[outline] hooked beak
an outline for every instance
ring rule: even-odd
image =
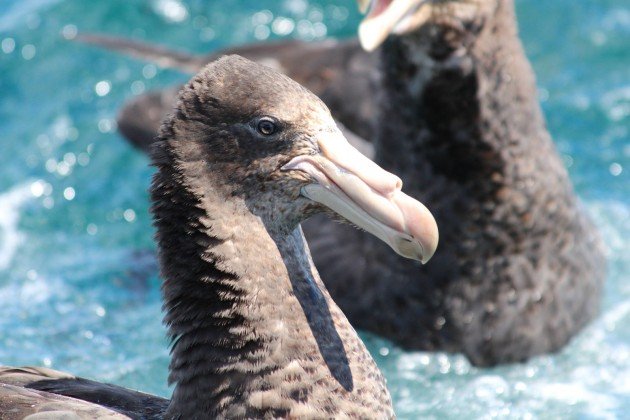
[[[396,176],[384,170],[350,145],[340,131],[336,130],[319,136],[317,140],[321,153],[314,155],[301,155],[294,158],[281,169],[286,170],[298,170],[309,174],[314,182],[301,188],[301,194],[310,199],[326,206],[352,223],[374,235],[386,243],[395,251],[402,256],[426,263],[436,251],[439,236],[436,222],[429,210],[422,204],[401,191],[402,181]]]
[[[360,11],[364,14],[368,9],[370,10],[368,14],[361,23],[359,27],[359,39],[363,48],[368,51],[372,51],[382,44],[387,37],[392,33],[397,34],[403,34],[422,24],[430,18],[430,7],[422,7],[429,4],[430,0],[357,0]]]

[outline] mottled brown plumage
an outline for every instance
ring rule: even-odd
[[[353,328],[327,292],[314,267],[299,225],[308,215],[323,211],[323,206],[302,196],[302,187],[314,181],[302,172],[283,168],[294,156],[318,154],[317,137],[338,130],[324,103],[295,82],[267,68],[233,55],[209,65],[185,86],[174,114],[164,125],[153,152],[153,163],[157,170],[151,190],[163,286],[165,320],[172,343],[169,381],[175,387],[170,401],[44,369],[0,370],[0,381],[18,387],[20,395],[26,393],[35,408],[51,399],[59,402],[57,408],[63,408],[64,399],[54,394],[77,397],[133,418],[203,419],[210,418],[390,418],[394,415],[385,380]],[[270,115],[276,120],[277,132],[264,137],[255,124]],[[0,407],[12,407],[15,400],[10,388],[0,401]],[[69,411],[79,406],[97,410],[90,405],[72,400]],[[15,407],[27,414],[24,403]]]
[[[298,225],[313,203],[296,197],[301,181],[291,188],[276,179],[279,164],[307,144],[316,132],[334,123],[322,103],[289,79],[240,60],[231,59],[233,65],[225,68],[212,68],[198,76],[183,93],[178,111],[163,131],[161,143],[154,156],[158,171],[152,190],[157,227],[169,333],[174,340],[170,380],[176,384],[170,409],[187,417],[204,408],[192,406],[197,401],[217,409],[210,414],[237,417],[285,416],[289,415],[330,416],[346,415],[364,417],[374,412],[391,417],[391,403],[381,375],[356,334],[329,296],[310,262],[305,242]],[[262,114],[273,115],[288,125],[281,139],[249,139],[244,131],[251,117]],[[214,97],[223,99],[220,104],[215,104]],[[202,401],[195,397],[200,394],[207,396]],[[198,320],[191,325],[191,316]]]
[[[168,405],[169,400],[117,386],[76,377],[67,373],[41,367],[30,367],[16,368],[0,366],[0,417],[4,420],[21,420],[27,418],[31,420],[40,420],[99,419],[105,420],[134,419],[159,419]],[[41,417],[25,417],[35,414]]]

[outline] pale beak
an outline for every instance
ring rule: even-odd
[[[350,145],[340,131],[336,130],[319,136],[317,142],[321,153],[314,155],[301,155],[294,158],[281,169],[286,170],[297,170],[307,173],[314,181],[301,189],[302,195],[329,208],[352,223],[381,239],[400,255],[426,263],[436,251],[439,236],[435,219],[425,206],[401,191],[402,181],[396,176],[384,170]]]
[[[422,7],[429,4],[429,0],[357,0],[360,10],[364,13],[371,4],[370,12],[361,23],[359,27],[359,39],[363,48],[368,51],[372,51],[382,44],[387,37],[392,33],[399,34],[403,34],[420,25],[430,17],[430,7]]]

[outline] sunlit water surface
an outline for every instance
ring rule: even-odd
[[[143,267],[154,263],[141,252],[153,246],[146,188],[151,174],[146,158],[128,146],[116,132],[115,114],[125,100],[144,91],[186,80],[187,76],[69,41],[79,31],[108,33],[152,41],[201,53],[233,44],[283,37],[310,39],[352,36],[359,18],[352,1],[188,0],[99,1],[65,0],[0,0],[0,363],[44,365],[166,396],[171,392],[166,384],[168,350],[161,321],[159,279],[142,277]],[[523,41],[538,76],[539,94],[552,133],[581,198],[603,234],[608,251],[609,273],[601,316],[558,355],[540,357],[525,364],[482,370],[471,367],[462,356],[402,351],[384,340],[363,335],[388,380],[399,418],[471,418],[475,417],[548,418],[622,418],[630,414],[630,147],[630,9],[626,0],[557,0],[550,2],[519,0],[517,6]]]

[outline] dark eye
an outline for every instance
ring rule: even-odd
[[[257,125],[257,131],[262,134],[268,136],[273,134],[277,131],[277,127],[276,123],[272,120],[268,118],[264,118],[260,119]]]

